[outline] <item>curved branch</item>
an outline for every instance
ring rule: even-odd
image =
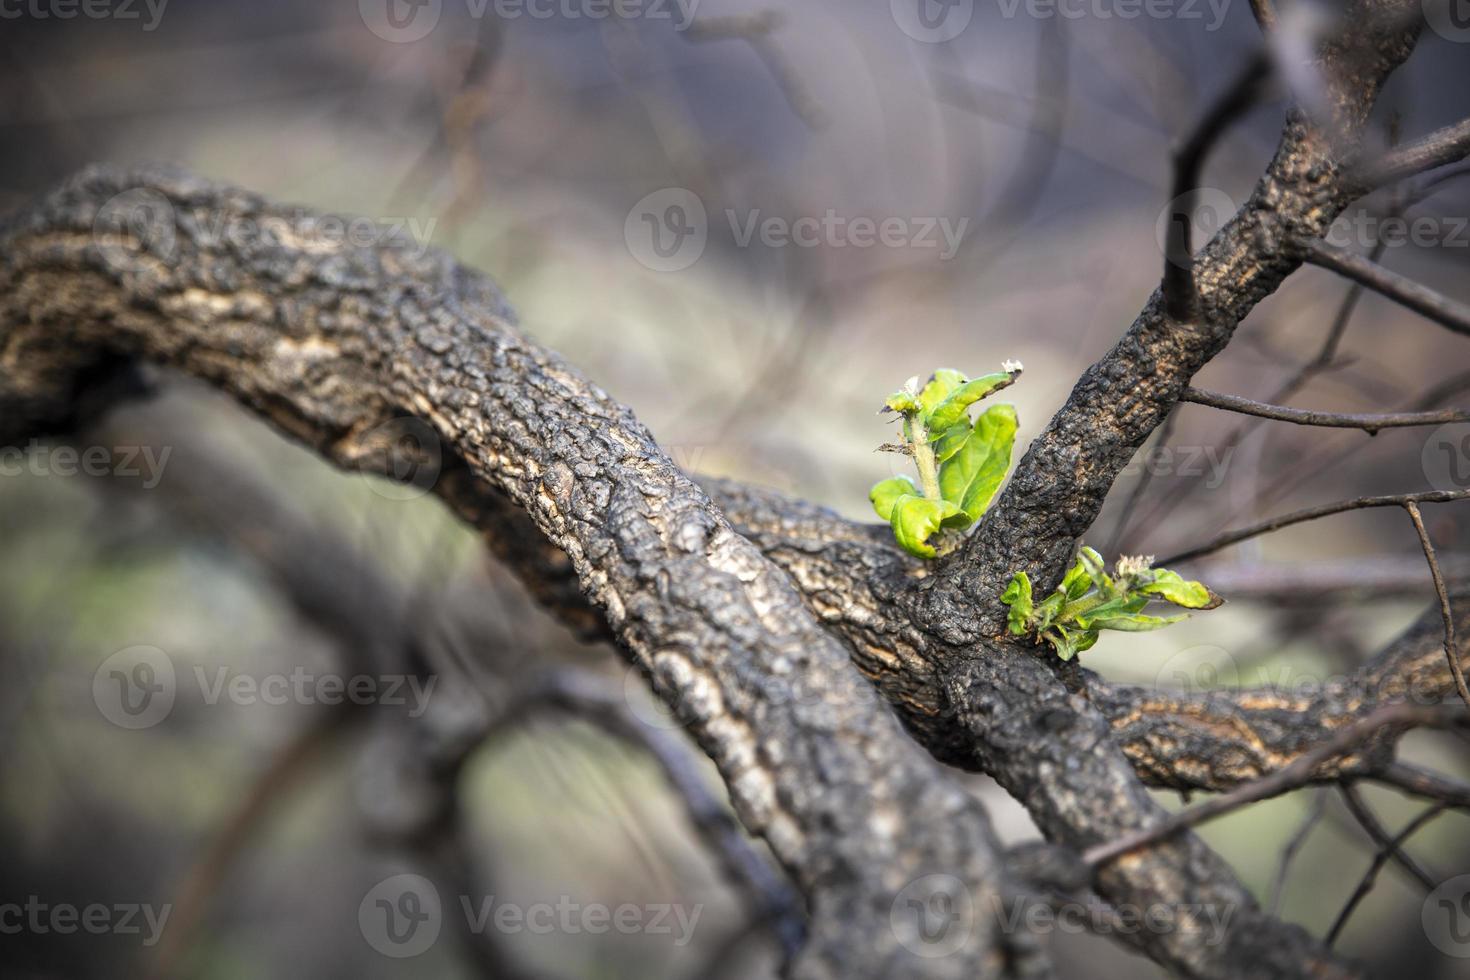
[[[1190,689],[1180,692],[1108,685],[1087,674],[1087,695],[1109,719],[1115,737],[1148,784],[1180,790],[1227,790],[1283,769],[1336,731],[1386,705],[1436,705],[1455,696],[1455,683],[1446,667],[1441,616],[1436,608],[1427,611],[1407,630],[1358,670],[1335,676],[1297,675],[1286,682],[1260,688],[1232,689],[1224,667],[1217,674],[1188,677]],[[1391,731],[1316,767],[1313,782],[1334,782],[1349,776],[1377,777],[1392,769],[1395,733]],[[1470,623],[1470,596],[1461,596],[1452,604],[1458,622]]]
[[[926,959],[901,944],[889,921],[896,892],[932,870],[955,875],[987,914],[1011,893],[984,813],[970,796],[906,739],[781,573],[734,531],[702,492],[672,465],[629,411],[513,328],[494,285],[439,253],[388,238],[369,246],[323,238],[318,223],[247,193],[176,173],[93,169],[0,228],[0,441],[70,419],[80,390],[138,357],[206,378],[339,465],[389,473],[403,431],[392,422],[408,414],[429,420],[433,436],[420,432],[416,452],[427,457],[440,439],[451,478],[435,488],[472,516],[478,507],[457,494],[489,486],[527,512],[543,536],[569,556],[578,581],[628,652],[649,670],[661,695],[682,707],[699,744],[716,761],[743,824],[765,839],[811,901],[811,938],[795,969],[799,976],[998,975],[1028,962],[992,915],[977,915],[970,944],[948,960]],[[797,677],[804,697],[788,696]]]

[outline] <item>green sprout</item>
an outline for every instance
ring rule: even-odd
[[[912,457],[921,482],[902,476],[881,481],[871,489],[870,498],[879,517],[890,522],[898,543],[913,555],[929,559],[954,549],[962,538],[962,532],[980,518],[997,491],[1009,468],[1018,421],[1013,405],[995,403],[972,421],[968,410],[980,400],[1014,383],[1023,369],[1018,362],[1007,362],[1001,372],[970,379],[952,369],[937,369],[921,390],[916,376],[887,398],[881,413],[895,413],[901,418],[903,442],[880,447]]]
[[[1155,616],[1142,613],[1150,601],[1159,600],[1187,609],[1213,609],[1224,601],[1199,582],[1185,580],[1173,570],[1151,568],[1152,558],[1119,558],[1112,578],[1106,573],[1101,554],[1084,546],[1076,563],[1055,591],[1039,602],[1033,602],[1032,586],[1025,572],[1016,573],[1000,600],[1009,607],[1008,625],[1010,633],[1017,636],[1030,634],[1051,644],[1060,658],[1065,661],[1094,646],[1103,629],[1133,632],[1152,631],[1183,619],[1187,616]]]

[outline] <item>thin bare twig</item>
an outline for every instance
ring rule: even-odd
[[[1370,190],[1410,177],[1431,169],[1459,161],[1470,154],[1470,118],[1436,131],[1418,140],[1387,153],[1365,169],[1357,178],[1359,185]]]
[[[621,692],[615,693],[600,678],[569,668],[552,670],[531,680],[512,700],[484,734],[487,740],[513,727],[535,710],[549,707],[564,710],[649,753],[684,806],[694,829],[720,860],[726,872],[751,901],[754,920],[770,925],[787,958],[797,955],[805,938],[806,929],[799,895],[739,827],[729,808],[712,792],[695,764],[695,757],[675,732],[658,729],[636,719]]]
[[[1206,543],[1163,559],[1160,564],[1174,564],[1216,552],[1236,543],[1300,523],[1352,510],[1391,506],[1403,506],[1409,503],[1444,503],[1470,498],[1470,491],[1425,491],[1416,493],[1380,496],[1366,496],[1305,509],[1222,534]]]
[[[1399,702],[1379,709],[1338,729],[1332,737],[1275,772],[1190,808],[1172,814],[1157,824],[1122,836],[1108,843],[1089,848],[1082,855],[1082,862],[1094,871],[1129,853],[1170,838],[1183,831],[1256,802],[1276,796],[1309,782],[1322,764],[1346,752],[1381,730],[1393,726],[1422,727],[1448,727],[1465,724],[1468,719],[1464,711]]]
[[[1417,504],[1413,500],[1403,504],[1413,523],[1432,576],[1439,602],[1445,630],[1445,653],[1459,693],[1466,706],[1470,708],[1470,694],[1459,658],[1458,645],[1456,641],[1454,619],[1451,609],[1448,593],[1436,555]]]
[[[1301,366],[1266,399],[1269,404],[1280,404],[1291,398],[1314,378],[1340,367],[1338,350],[1365,291],[1362,283],[1352,282],[1337,308],[1328,331],[1316,356]],[[1146,470],[1130,496],[1114,536],[1114,546],[1110,551],[1116,552],[1121,544],[1136,507],[1151,480],[1152,470]],[[1156,523],[1173,510],[1200,482],[1191,479],[1153,507],[1149,519],[1150,523]],[[1222,441],[1222,452],[1230,452],[1261,424],[1261,420],[1248,420],[1233,428]],[[1392,197],[1385,217],[1399,217],[1415,198],[1414,193],[1395,193]],[[1166,445],[1179,415],[1174,409],[1162,429],[1158,444]],[[1371,261],[1378,262],[1387,248],[1387,240],[1379,239],[1374,245],[1369,257]],[[1421,197],[1430,192],[1422,186],[1416,193]],[[1396,127],[1392,139],[1397,140]]]
[[[1456,333],[1470,336],[1470,307],[1442,295],[1411,279],[1343,249],[1318,241],[1310,246],[1306,259],[1309,263],[1342,275],[1430,319]]]
[[[1285,883],[1291,866],[1308,837],[1325,812],[1328,793],[1319,788],[1314,795],[1312,806],[1298,828],[1283,848],[1275,877],[1272,885],[1269,909],[1272,915],[1278,914],[1284,891]]]
[[[1318,441],[1320,446],[1296,461],[1296,464],[1266,488],[1255,495],[1250,506],[1254,508],[1279,500],[1310,476],[1319,474],[1338,466],[1352,453],[1357,451],[1356,446],[1342,448],[1342,440],[1335,439],[1340,433],[1324,433]],[[1438,405],[1450,398],[1470,390],[1470,371],[1463,371],[1437,383],[1423,392],[1396,406],[1405,411],[1423,411]],[[1157,508],[1146,516],[1151,524],[1156,524],[1161,518]],[[1236,510],[1228,520],[1234,520],[1242,511]]]
[[[1405,853],[1393,846],[1393,840],[1376,816],[1367,805],[1358,791],[1352,784],[1344,783],[1338,787],[1350,813],[1378,847],[1388,852],[1388,857],[1392,858],[1428,892],[1437,886],[1437,880]]]
[[[1175,322],[1191,322],[1199,316],[1199,297],[1194,275],[1191,235],[1193,211],[1201,169],[1211,149],[1229,125],[1255,105],[1270,71],[1271,62],[1263,52],[1254,56],[1234,82],[1209,109],[1175,155],[1173,182],[1166,235],[1165,264],[1161,288],[1167,314]]]
[[[1412,821],[1395,837],[1381,845],[1365,874],[1326,935],[1326,942],[1330,947],[1334,944],[1354,910],[1371,891],[1379,872],[1391,856],[1403,853],[1401,847],[1408,839],[1445,809],[1444,804],[1436,804],[1422,813]]]
[[[192,943],[213,897],[256,835],[325,748],[353,717],[353,713],[336,709],[313,721],[293,736],[273,755],[264,771],[257,775],[174,888],[174,908],[178,910],[170,929],[159,944],[145,976],[159,980],[179,975],[182,958]]]
[[[1439,801],[1455,809],[1470,810],[1470,784],[1439,773],[1402,762],[1394,762],[1383,770],[1374,774],[1370,778],[1410,794]]]
[[[1414,598],[1423,588],[1412,580],[1423,567],[1423,557],[1383,555],[1347,563],[1324,561],[1281,562],[1275,561],[1221,561],[1210,565],[1208,571],[1211,588],[1233,601],[1261,601],[1279,604],[1301,604],[1345,596],[1376,600]],[[1447,586],[1452,590],[1470,586],[1470,556],[1441,555],[1440,560]]]
[[[1470,421],[1470,410],[1448,409],[1438,411],[1401,413],[1337,413],[1314,411],[1265,403],[1246,398],[1190,387],[1180,397],[1179,401],[1197,404],[1271,420],[1290,422],[1297,425],[1361,429],[1371,434],[1385,428],[1425,426]]]

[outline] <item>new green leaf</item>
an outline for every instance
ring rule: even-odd
[[[961,372],[946,368],[939,368],[919,394],[918,401],[919,409],[924,418],[955,389],[966,383],[966,378]]]
[[[1186,618],[1182,615],[1163,617],[1142,612],[1152,600],[1160,600],[1191,609],[1212,609],[1223,601],[1200,583],[1186,580],[1171,570],[1151,568],[1152,558],[1124,557],[1117,561],[1114,576],[1107,575],[1102,556],[1093,549],[1082,547],[1078,559],[1055,590],[1039,602],[1034,601],[1030,582],[1024,572],[1016,573],[1000,600],[1010,608],[1007,626],[1013,635],[1033,634],[1038,641],[1046,641],[1062,660],[1069,660],[1096,644],[1102,630],[1137,632],[1156,630]]]
[[[935,549],[927,540],[943,527],[966,527],[969,522],[961,509],[947,500],[933,500],[914,495],[905,495],[897,498],[893,505],[890,522],[899,544],[911,553],[921,557],[932,558],[937,554]]]
[[[1165,569],[1151,570],[1152,580],[1141,584],[1138,591],[1148,595],[1157,597],[1181,607],[1195,609],[1208,609],[1217,607],[1222,600],[1201,583],[1183,579],[1178,573]]]
[[[1009,468],[1017,425],[1013,406],[995,405],[971,424],[968,408],[981,398],[1012,383],[1022,371],[1020,363],[1007,361],[1003,371],[971,380],[958,371],[944,367],[935,371],[921,389],[917,376],[910,378],[901,389],[888,396],[880,413],[896,413],[901,420],[902,442],[881,447],[908,455],[917,467],[919,483],[901,476],[881,481],[869,491],[876,514],[890,523],[901,546],[917,556],[932,557],[956,547],[961,537],[953,533],[941,535],[937,542],[930,541],[939,530],[963,530],[978,520],[994,497]]]
[[[998,404],[986,410],[966,432],[964,426],[957,426],[964,436],[950,440],[948,432],[940,441],[945,443],[943,452],[935,454],[940,457],[939,485],[942,498],[955,504],[975,521],[983,514],[1003,481],[1009,468],[1017,427],[1017,415],[1012,405]]]
[[[911,479],[905,476],[898,476],[875,484],[870,492],[870,499],[878,516],[885,521],[890,520],[894,506],[900,497],[907,495],[918,495],[919,491]]]
[[[954,388],[925,415],[924,422],[931,433],[943,433],[966,418],[968,407],[995,391],[1012,383],[1015,378],[1010,372],[998,372],[967,381]]]
[[[1032,587],[1028,576],[1023,570],[1014,576],[1002,596],[1002,602],[1009,606],[1008,627],[1013,636],[1023,634],[1029,626],[1033,611]]]

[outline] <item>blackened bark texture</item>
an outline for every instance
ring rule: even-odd
[[[366,247],[317,235],[320,226],[254,195],[177,173],[96,169],[81,174],[0,231],[0,441],[69,421],[84,387],[133,359],[156,362],[208,380],[340,465],[387,472],[401,431],[392,420],[406,416],[426,420],[447,448],[442,492],[468,516],[482,506],[463,495],[483,484],[514,502],[569,561],[580,585],[624,648],[653,675],[656,690],[684,713],[697,740],[719,767],[742,822],[765,839],[809,899],[810,939],[793,972],[810,977],[995,976],[1041,968],[1022,937],[1003,934],[997,912],[1015,906],[986,816],[978,803],[916,747],[850,664],[843,646],[816,623],[785,575],[734,530],[698,487],[676,469],[633,415],[555,356],[517,333],[493,284],[442,254],[391,240]],[[889,918],[902,888],[931,872],[961,881],[976,910],[970,942],[952,956],[926,959],[901,942]],[[120,206],[129,220],[119,229],[110,222]]]
[[[514,330],[492,285],[435,252],[321,246],[263,199],[180,175],[95,170],[76,179],[5,229],[0,244],[0,380],[7,439],[66,416],[81,383],[139,357],[208,379],[341,465],[388,472],[403,415],[428,420],[445,446],[438,491],[494,538],[514,505],[520,537],[499,539],[501,555],[525,559],[544,599],[574,608],[566,568],[612,634],[652,672],[661,695],[681,712],[723,773],[741,819],[769,842],[812,902],[812,941],[798,969],[805,975],[990,975],[1036,967],[1022,936],[1006,935],[1000,922],[1024,900],[1004,879],[983,812],[917,752],[848,661],[850,655],[908,715],[915,730],[950,740],[946,756],[997,773],[1055,839],[1084,846],[1162,818],[1096,709],[1071,691],[1030,647],[1006,643],[969,651],[946,646],[905,618],[900,593],[926,574],[868,527],[840,526],[821,508],[791,504],[774,527],[755,516],[773,505],[762,493],[721,484],[724,503],[762,546],[754,547],[659,450],[630,413]],[[1190,835],[1118,866],[1098,882],[1105,899],[1131,909],[1199,907],[1202,901],[1228,919],[1221,942],[1205,943],[1183,926],[1140,939],[1147,954],[1187,977],[1345,975],[1306,933],[1262,916],[1227,867]],[[887,919],[903,887],[931,872],[962,882],[977,912],[974,938],[961,955],[931,960],[908,956]],[[112,200],[142,192],[173,230],[115,240],[96,231]],[[206,230],[236,223],[275,232],[222,239]],[[562,559],[530,544],[527,520]],[[847,639],[845,650],[819,619]]]
[[[1060,580],[1082,534],[1091,527],[1119,473],[1173,407],[1195,373],[1226,346],[1239,322],[1303,262],[1310,244],[1322,237],[1341,210],[1364,190],[1351,173],[1368,117],[1384,81],[1410,55],[1420,26],[1416,6],[1400,0],[1360,0],[1346,5],[1345,21],[1354,25],[1324,49],[1319,65],[1334,116],[1319,127],[1300,112],[1291,113],[1276,154],[1247,203],[1195,258],[1194,270],[1200,296],[1201,315],[1188,324],[1169,319],[1158,289],[1118,344],[1083,374],[1065,404],[1027,451],[1008,484],[962,548],[943,562],[917,590],[918,619],[948,643],[961,644],[1002,633],[1006,613],[998,598],[1014,572],[1025,570],[1039,590],[1048,591]]]
[[[1151,785],[1184,790],[1225,790],[1280,770],[1343,726],[1372,714],[1378,708],[1400,702],[1433,705],[1455,696],[1455,683],[1446,665],[1443,620],[1438,607],[1426,611],[1411,627],[1360,668],[1340,676],[1322,679],[1302,678],[1288,685],[1266,688],[1173,693],[1132,687],[1111,687],[1088,674],[1087,697],[1109,718],[1114,735],[1144,780]],[[1392,762],[1394,745],[1402,731],[1389,728],[1354,751],[1320,767],[1317,778],[1324,782],[1381,772]],[[1461,629],[1470,628],[1470,597],[1460,596],[1451,604]]]
[[[536,595],[586,635],[612,634],[653,676],[660,695],[680,709],[724,776],[742,821],[768,841],[811,901],[812,939],[796,970],[810,976],[990,976],[1041,968],[1022,937],[1009,936],[996,919],[1016,902],[980,808],[908,743],[849,662],[861,669],[934,756],[991,773],[1023,802],[1052,843],[1076,852],[1165,819],[1143,786],[1228,785],[1292,755],[1367,703],[1331,693],[1289,732],[1277,691],[1178,697],[1114,687],[1004,636],[999,593],[1016,569],[1043,585],[1057,578],[1121,468],[1248,311],[1292,271],[1357,189],[1341,175],[1381,83],[1413,46],[1404,0],[1358,0],[1347,12],[1361,26],[1323,54],[1336,112],[1331,135],[1293,114],[1274,160],[1247,205],[1196,260],[1203,314],[1193,323],[1169,322],[1156,295],[1120,343],[1088,372],[1026,457],[1000,500],[959,555],[925,565],[899,553],[881,530],[841,521],[821,509],[729,483],[710,484],[717,506],[667,460],[633,417],[559,359],[517,334],[494,286],[441,254],[389,241],[368,248],[325,244],[283,210],[244,192],[160,172],[89,171],[0,231],[0,442],[69,423],[123,389],[134,360],[153,360],[210,380],[340,465],[388,471],[403,415],[427,421],[446,448],[437,489],[522,574]],[[1197,921],[1137,939],[1153,959],[1186,977],[1341,976],[1349,971],[1306,933],[1265,916],[1227,867],[1194,836],[1185,834],[1112,863],[1095,883],[1104,899],[1131,910],[1209,908],[1223,928],[1216,942],[1202,941]],[[953,957],[923,960],[898,943],[888,917],[900,889],[928,872],[957,876],[978,910],[972,942]],[[1394,646],[1384,660],[1433,681],[1424,636]],[[1337,767],[1380,765],[1382,743]],[[134,220],[119,239],[109,234],[118,210]],[[256,230],[237,238],[211,232],[237,223]],[[1390,682],[1377,696],[1403,696]]]
[[[1432,705],[1454,694],[1454,681],[1446,666],[1441,618],[1436,606],[1361,667],[1337,677],[1262,688],[1223,688],[1181,693],[1110,683],[1084,667],[1061,667],[1053,683],[1058,692],[1080,692],[1107,720],[1118,743],[1145,786],[1183,790],[1223,791],[1281,769],[1343,725],[1399,700]],[[992,773],[991,754],[968,726],[955,723],[967,702],[954,700],[943,679],[944,663],[969,660],[964,647],[945,647],[911,621],[897,598],[925,576],[928,565],[900,550],[886,525],[855,524],[827,509],[731,481],[706,479],[703,485],[734,526],[791,576],[815,614],[848,642],[853,662],[880,687],[917,739],[948,764]],[[1322,767],[1317,778],[1324,782],[1380,771],[1391,760],[1396,733],[1389,731],[1363,748]],[[1017,652],[1034,658],[1034,647],[1005,638],[985,641],[979,650]],[[1459,628],[1470,633],[1470,596],[1455,602]],[[1009,660],[1017,675],[1038,679],[1018,660]]]

